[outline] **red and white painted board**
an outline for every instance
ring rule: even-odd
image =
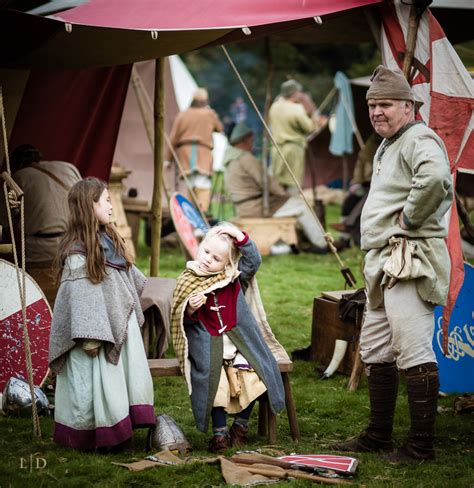
[[[22,311],[16,270],[14,265],[0,258],[0,392],[2,392],[8,379],[13,376],[27,380],[27,374],[24,341]],[[26,312],[33,371],[33,380],[35,385],[41,386],[48,374],[48,359],[49,339],[52,314],[49,304],[42,291],[36,283],[30,276],[26,274]]]

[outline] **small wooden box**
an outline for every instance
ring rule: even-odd
[[[271,246],[280,240],[289,245],[297,245],[297,236],[295,227],[297,219],[293,217],[284,217],[280,218],[235,218],[231,221],[240,229],[248,233],[251,238],[256,244],[259,250],[262,255],[269,255]]]
[[[332,358],[336,339],[341,339],[349,342],[346,353],[337,371],[340,373],[349,375],[351,374],[356,352],[356,348],[360,333],[360,323],[345,322],[339,318],[338,301],[322,297],[318,297],[314,299],[313,308],[313,313],[312,330],[310,352],[310,359],[316,362],[324,368],[328,366]],[[360,322],[362,321],[362,313],[361,316]]]

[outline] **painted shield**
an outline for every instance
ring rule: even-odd
[[[342,474],[351,475],[355,473],[359,461],[355,458],[347,456],[333,455],[325,455],[309,454],[307,455],[292,455],[280,457],[278,458],[282,460],[299,465],[303,465],[311,467],[332,470]]]
[[[474,391],[474,273],[474,267],[467,263],[464,263],[465,278],[451,315],[449,328],[448,345],[448,351],[446,355],[443,354],[442,345],[443,338],[442,323],[443,307],[439,306],[435,307],[435,332],[433,340],[433,347],[438,362],[440,379],[440,390],[445,393],[470,393]]]
[[[174,193],[170,200],[170,210],[175,228],[182,242],[186,249],[194,259],[196,256],[199,243],[196,237],[196,228],[203,233],[207,232],[208,226],[192,203],[179,193]]]
[[[27,380],[27,374],[24,341],[22,311],[16,269],[12,264],[0,258],[0,359],[0,393],[11,376]],[[49,338],[52,315],[51,309],[43,293],[37,284],[30,276],[26,274],[26,312],[33,371],[33,380],[35,385],[41,386],[47,376],[48,368],[48,358]]]

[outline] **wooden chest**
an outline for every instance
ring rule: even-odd
[[[323,297],[318,297],[314,299],[313,308],[312,333],[311,338],[310,359],[316,361],[318,365],[326,368],[329,364],[332,358],[336,339],[341,339],[349,342],[346,353],[337,371],[337,372],[350,375],[353,367],[356,350],[360,332],[360,327],[362,319],[362,313],[358,323],[342,321],[339,317],[338,300],[334,300]]]
[[[297,219],[293,217],[269,218],[236,218],[231,219],[231,222],[242,230],[248,233],[257,246],[261,255],[269,255],[271,246],[280,240],[289,245],[297,245],[297,236],[295,227]]]

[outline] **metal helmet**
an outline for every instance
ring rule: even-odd
[[[5,386],[2,399],[2,409],[6,415],[13,414],[21,416],[31,415],[32,403],[30,388],[28,383],[16,377],[10,377]],[[47,396],[38,386],[34,386],[35,397],[38,414],[49,414],[49,402]]]
[[[165,414],[163,414],[156,417],[156,425],[149,430],[147,441],[147,449],[150,450],[155,448],[161,450],[179,451],[180,454],[185,454],[187,450],[192,450],[192,446],[185,437],[183,432],[173,418]]]

